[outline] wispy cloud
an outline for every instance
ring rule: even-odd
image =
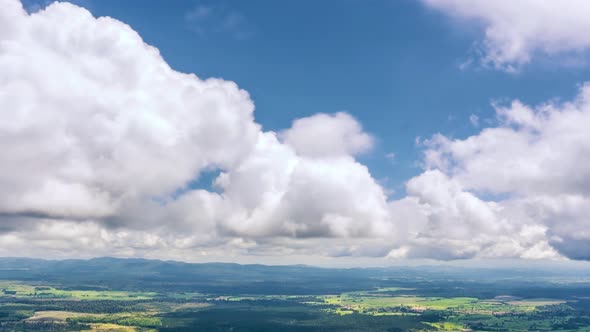
[[[479,117],[477,116],[478,115],[472,114],[469,116],[469,120],[471,124],[475,127],[478,127],[479,125]]]
[[[206,5],[200,3],[185,13],[184,18],[188,28],[202,37],[214,34],[227,34],[237,39],[247,39],[254,36],[255,32],[250,23],[243,14],[225,5]]]
[[[395,153],[391,152],[385,154],[385,158],[390,162],[395,162],[396,157]]]

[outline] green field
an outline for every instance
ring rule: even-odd
[[[542,331],[559,330],[558,326],[563,326],[563,331],[584,330],[583,320],[573,329],[566,328],[575,326],[576,311],[567,304],[574,302],[559,299],[533,298],[480,299],[473,297],[441,297],[406,295],[401,294],[411,289],[396,287],[380,288],[329,295],[239,295],[188,293],[135,292],[112,290],[74,290],[34,283],[26,283],[18,281],[0,281],[0,330],[13,331],[37,329],[72,331],[78,330],[95,331],[173,331],[185,328],[207,328],[224,330],[224,322],[238,326],[274,328],[304,330],[328,326],[376,331],[387,326],[397,326],[400,330],[417,331],[527,331],[531,329]]]
[[[157,293],[143,292],[132,292],[105,290],[101,291],[91,290],[69,290],[59,289],[51,286],[43,285],[29,285],[14,281],[0,281],[0,291],[5,295],[12,295],[18,298],[47,298],[52,299],[59,298],[93,300],[148,300],[154,297]]]

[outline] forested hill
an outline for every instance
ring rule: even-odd
[[[191,263],[142,259],[124,259],[104,257],[85,260],[76,259],[64,260],[47,260],[23,258],[0,258],[0,279],[11,280],[32,280],[70,284],[74,287],[101,284],[109,288],[138,289],[151,289],[156,290],[165,287],[167,291],[176,289],[180,291],[234,292],[257,293],[279,292],[284,293],[308,293],[349,290],[376,284],[374,277],[380,275],[377,270],[359,269],[329,269],[299,265],[279,266],[253,265],[243,265],[231,263]]]
[[[499,294],[508,288],[517,287],[522,289],[533,286],[537,287],[556,278],[590,278],[590,270],[556,270],[503,268],[505,269],[462,268],[443,266],[331,269],[299,265],[277,266],[255,265],[243,265],[231,263],[194,263],[141,259],[125,259],[104,257],[91,259],[49,260],[22,258],[0,258],[0,280],[38,281],[59,284],[78,289],[102,287],[113,289],[167,291],[184,291],[214,293],[243,294],[327,294],[379,287],[396,287],[419,288],[434,295],[441,291],[448,292],[448,283],[452,283],[454,291],[458,294],[477,290],[480,284],[488,284],[501,281],[503,286],[496,289]]]

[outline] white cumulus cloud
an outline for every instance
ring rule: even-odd
[[[583,85],[576,100],[564,103],[546,103],[533,108],[515,100],[508,106],[496,106],[498,126],[483,129],[479,134],[463,139],[451,139],[438,134],[427,142],[428,148],[425,152],[425,161],[428,171],[408,183],[409,194],[419,197],[421,202],[429,205],[429,232],[442,226],[444,233],[452,236],[454,231],[467,232],[458,236],[467,239],[498,234],[492,241],[498,242],[505,235],[511,235],[515,245],[522,246],[522,257],[540,256],[540,248],[545,248],[545,256],[553,256],[555,251],[564,256],[577,259],[590,259],[590,211],[588,203],[590,199],[590,116],[590,85]],[[534,235],[537,245],[521,243]],[[440,186],[446,182],[436,178],[448,179],[452,185]],[[475,247],[475,252],[479,255],[487,251]],[[451,218],[452,222],[445,223],[446,218]],[[441,203],[445,198],[451,201]]]
[[[0,209],[14,213],[38,213],[61,217],[85,218],[112,215],[125,200],[167,194],[194,178],[204,169],[213,165],[224,168],[232,167],[254,147],[259,127],[253,120],[253,104],[247,93],[233,83],[217,79],[202,80],[193,75],[179,73],[169,67],[156,49],[144,43],[138,34],[125,24],[110,18],[95,18],[84,9],[67,3],[54,3],[42,11],[29,15],[13,1],[3,0],[3,15],[10,17],[1,23],[0,42],[0,113],[5,120],[0,125],[3,170],[0,175]]]
[[[147,45],[130,26],[109,17],[94,18],[87,10],[68,3],[54,3],[32,14],[27,13],[17,0],[0,0],[0,114],[4,120],[0,125],[0,165],[0,232],[5,251],[13,251],[28,246],[26,253],[58,256],[76,253],[75,247],[87,247],[83,254],[107,254],[132,255],[152,250],[173,253],[180,249],[207,252],[268,250],[271,238],[292,239],[281,244],[283,248],[298,247],[298,238],[369,238],[393,232],[386,195],[365,166],[355,161],[354,156],[372,148],[372,138],[353,117],[345,113],[320,114],[297,120],[279,135],[262,131],[253,118],[254,105],[248,94],[232,82],[220,79],[203,79],[171,69],[154,47]],[[186,187],[203,172],[217,169],[221,172],[214,182],[216,191]],[[340,251],[365,252],[357,247]]]
[[[476,21],[485,27],[485,36],[482,42],[483,62],[510,71],[530,62],[537,56],[553,56],[586,51],[590,48],[590,36],[587,32],[590,28],[590,22],[587,18],[590,14],[590,2],[582,0],[552,1],[548,0],[423,0],[427,5],[442,11],[458,19]]]
[[[321,157],[339,155],[356,155],[360,153],[366,152],[372,148],[373,144],[373,138],[362,130],[362,126],[353,118],[348,114],[340,112],[332,115],[328,114],[317,114],[310,117],[295,120],[291,128],[281,133],[285,143],[293,147],[298,154],[306,156],[317,157]]]

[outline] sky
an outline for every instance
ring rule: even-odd
[[[162,258],[190,261],[219,261],[366,265],[419,261],[590,260],[590,101],[588,36],[590,5],[585,1],[480,0],[320,1],[281,2],[266,0],[240,1],[76,1],[0,0],[0,113],[5,120],[0,125],[0,165],[0,255],[57,258],[109,256]]]

